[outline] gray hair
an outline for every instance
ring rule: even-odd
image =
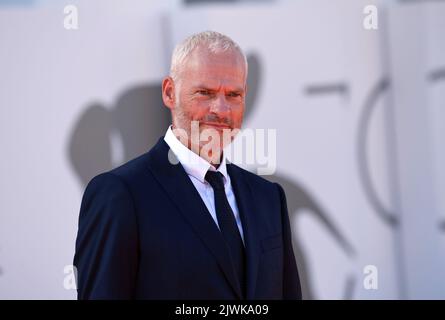
[[[177,45],[174,50],[172,56],[170,70],[170,75],[175,82],[177,80],[181,65],[182,65],[193,50],[199,46],[201,46],[213,53],[217,53],[231,51],[237,51],[243,58],[245,63],[246,73],[247,77],[247,60],[245,55],[237,43],[227,36],[218,32],[212,31],[207,31],[195,34],[188,37],[182,42]]]

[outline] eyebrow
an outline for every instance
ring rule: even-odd
[[[203,85],[193,86],[193,90],[206,90],[214,92],[218,90],[217,89],[211,88],[205,85]],[[240,88],[232,88],[227,91],[240,93],[244,92],[244,89],[239,87]]]

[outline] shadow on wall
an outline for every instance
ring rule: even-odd
[[[431,88],[435,85],[441,84],[443,87],[445,84],[445,67],[443,66],[439,66],[432,70],[427,76],[426,82],[427,80]],[[438,223],[439,229],[443,232],[445,232],[445,218],[442,217],[442,220]]]
[[[93,177],[102,172],[107,171],[148,151],[165,132],[171,121],[169,110],[163,105],[160,84],[153,84],[134,87],[127,90],[119,97],[115,105],[107,107],[99,103],[88,105],[75,124],[69,141],[68,152],[69,161],[84,188]],[[317,202],[315,198],[296,181],[292,181],[283,174],[278,173],[268,178],[281,184],[285,190],[287,197],[290,218],[292,222],[303,208],[310,211],[325,228],[345,254],[352,259],[356,255],[352,246],[329,218],[328,214]],[[249,117],[254,111],[261,83],[262,73],[260,58],[254,54],[248,54],[249,71],[248,80],[249,92],[246,102],[245,118]],[[306,262],[305,254],[300,243],[294,239],[294,249],[302,284],[303,296],[306,300],[315,298],[311,288],[310,269]],[[346,279],[343,298],[352,298],[355,279],[350,277]]]
[[[126,90],[118,99],[115,105],[111,107],[106,107],[98,103],[87,106],[76,123],[70,139],[69,148],[69,161],[84,187],[93,177],[101,172],[107,171],[147,151],[165,131],[170,122],[170,115],[167,108],[162,105],[161,84],[143,85]]]

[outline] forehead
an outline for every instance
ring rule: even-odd
[[[232,85],[243,86],[246,78],[246,68],[244,58],[239,52],[231,50],[224,52],[213,53],[206,49],[196,48],[186,59],[182,69],[184,79],[186,79],[189,83],[194,84],[203,82],[207,85]]]

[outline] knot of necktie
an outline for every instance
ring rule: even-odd
[[[205,178],[205,180],[211,185],[214,190],[217,189],[224,189],[224,185],[223,176],[220,172],[216,171],[210,171],[210,170],[206,173]]]

